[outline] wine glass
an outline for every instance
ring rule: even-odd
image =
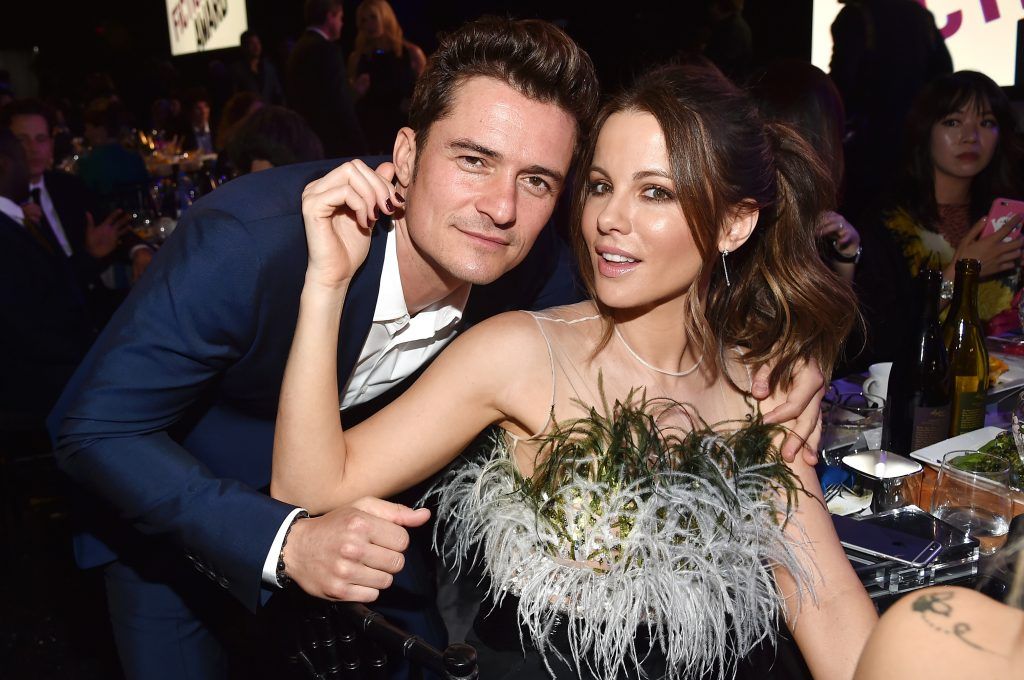
[[[1010,472],[1008,463],[999,457],[975,451],[960,450],[947,453],[943,458],[931,501],[931,511],[934,516],[960,529],[979,541],[980,553],[988,555],[996,551],[1006,540],[1011,512],[1011,502],[1008,486]]]

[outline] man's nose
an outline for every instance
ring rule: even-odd
[[[517,196],[517,177],[504,175],[496,174],[487,184],[477,202],[477,210],[481,213],[487,215],[497,227],[509,227],[515,222],[517,210],[516,202]]]

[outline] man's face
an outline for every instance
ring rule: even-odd
[[[331,40],[338,40],[341,35],[343,24],[343,10],[341,5],[334,10],[328,12],[327,19],[327,30],[326,32]]]
[[[193,104],[192,113],[192,122],[195,127],[205,127],[209,122],[210,111],[209,106],[206,101],[198,101]]]
[[[251,59],[256,59],[260,58],[262,51],[261,39],[257,36],[253,35],[247,38],[244,47],[246,55]]]
[[[25,151],[31,181],[38,181],[44,172],[52,166],[53,160],[53,140],[46,119],[40,115],[31,114],[14,116],[11,121],[10,128],[12,132],[22,145]]]
[[[574,118],[559,106],[529,99],[499,81],[484,77],[473,77],[459,85],[449,115],[435,122],[416,158],[416,170],[408,191],[405,225],[415,252],[444,279],[480,284],[493,281],[522,261],[551,215],[568,173],[575,141],[576,125]]]

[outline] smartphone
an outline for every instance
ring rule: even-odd
[[[993,202],[987,217],[981,236],[986,236],[994,233],[1005,225],[1007,221],[1017,214],[1024,215],[1024,201],[1015,200],[1004,198],[996,198]],[[1011,231],[1004,240],[1009,240],[1017,236],[1020,231],[1020,225]]]
[[[886,560],[893,560],[915,567],[923,567],[935,559],[943,550],[943,544],[932,537],[914,535],[898,529],[867,521],[871,518],[860,520],[833,514],[832,518],[841,543],[847,550]]]
[[[968,558],[979,548],[979,541],[960,529],[936,517],[914,505],[910,505],[869,516],[861,520],[921,537],[934,539],[943,545],[942,558],[945,561]]]

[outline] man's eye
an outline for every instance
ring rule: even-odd
[[[653,185],[645,188],[641,193],[643,197],[659,202],[671,200],[674,198],[672,193],[660,186]]]
[[[524,178],[529,186],[543,191],[551,191],[551,186],[549,182],[543,178],[538,176],[529,176]]]
[[[484,163],[483,159],[479,157],[469,156],[460,156],[459,159],[462,164],[468,167],[473,168],[479,168],[483,167]]]

